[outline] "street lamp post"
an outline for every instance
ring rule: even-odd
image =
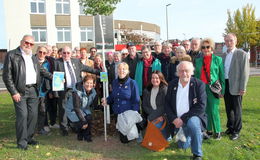
[[[170,3],[166,5],[166,24],[167,38],[167,43],[169,39],[168,34],[168,9],[167,11],[168,6],[172,5]]]

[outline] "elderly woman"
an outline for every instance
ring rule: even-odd
[[[221,128],[220,121],[219,106],[220,100],[214,96],[209,87],[212,84],[219,80],[222,87],[222,89],[221,93],[222,93],[221,97],[223,97],[225,89],[224,69],[223,65],[222,58],[213,54],[214,47],[214,43],[212,39],[207,38],[202,40],[201,45],[201,50],[203,54],[203,57],[199,58],[196,59],[195,77],[202,80],[206,85],[207,101],[206,111],[208,118],[207,132],[209,136],[210,135],[214,133],[214,137],[218,140],[222,139],[221,138]]]
[[[108,104],[112,105],[113,112],[117,115],[124,113],[131,110],[134,111],[139,111],[139,106],[140,98],[137,85],[135,81],[129,77],[129,68],[127,64],[128,63],[123,62],[118,65],[118,78],[113,81],[112,86],[112,93],[106,99],[102,99],[102,102],[105,107],[107,103]],[[129,141],[126,135],[122,133],[119,130],[120,137],[120,141],[123,143],[128,143]],[[118,118],[117,123],[117,124],[120,123]],[[128,118],[133,118],[131,117],[125,117]]]
[[[143,46],[141,50],[143,58],[137,63],[136,72],[139,74],[135,74],[135,79],[137,83],[139,89],[139,93],[141,97],[142,95],[143,89],[146,88],[149,83],[151,79],[152,72],[156,70],[161,71],[161,65],[160,61],[152,56],[151,52],[151,48],[148,46]]]
[[[186,54],[186,51],[184,47],[182,46],[178,46],[176,49],[175,56],[172,57],[170,62],[169,71],[169,75],[167,80],[168,82],[174,79],[175,78],[177,78],[176,71],[176,66],[182,61],[191,61],[191,57],[190,56]]]
[[[171,58],[172,50],[172,44],[167,42],[165,43],[163,43],[162,46],[162,54],[159,54],[157,58],[160,60],[161,64],[161,70],[166,80],[168,79],[169,73],[169,67]]]
[[[107,68],[108,72],[109,89],[111,92],[112,90],[112,84],[113,80],[117,78],[118,77],[118,73],[117,68],[121,61],[121,56],[120,52],[115,52],[113,55],[114,62],[113,65],[110,66],[110,68]]]
[[[80,59],[81,63],[85,65],[93,68],[94,67],[94,63],[93,60],[88,59],[88,55],[87,50],[86,48],[81,48],[80,51],[80,55],[81,55]],[[86,76],[86,75],[90,75],[90,73],[84,72],[81,73],[82,78]]]
[[[67,116],[70,121],[76,126],[77,130],[77,139],[80,141],[84,140],[85,141],[90,142],[92,141],[91,134],[91,126],[92,120],[91,111],[94,107],[94,103],[92,103],[96,100],[97,96],[96,92],[94,88],[95,82],[95,77],[92,75],[88,75],[83,78],[83,82],[80,82],[76,84],[76,90],[73,92],[72,97],[68,103],[66,110]]]
[[[162,73],[161,72],[156,70],[157,71],[152,72],[152,75],[150,83],[143,93],[143,100],[142,107],[147,115],[147,119],[152,123],[158,121],[160,122],[157,125],[159,129],[162,125],[165,119],[165,108],[164,110],[165,102],[165,98],[167,91],[167,85],[168,85]],[[166,131],[164,128],[163,133],[165,138],[168,138],[169,134],[167,135]]]

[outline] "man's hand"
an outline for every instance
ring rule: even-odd
[[[240,90],[239,95],[241,95],[241,96],[245,94],[247,92],[244,90]]]
[[[21,99],[21,97],[19,93],[18,93],[14,95],[13,94],[12,98],[15,102],[19,102]]]
[[[176,128],[178,128],[182,127],[183,123],[183,121],[179,118],[177,118],[173,121],[173,125],[174,124]]]

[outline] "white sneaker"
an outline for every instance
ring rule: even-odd
[[[48,126],[44,126],[44,130],[47,132],[50,132],[50,127]]]
[[[61,127],[59,125],[55,123],[54,125],[50,125],[50,128],[55,129],[59,129]]]

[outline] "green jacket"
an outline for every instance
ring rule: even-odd
[[[210,84],[212,84],[217,80],[219,80],[221,84],[222,88],[222,95],[224,95],[225,91],[225,82],[224,65],[222,59],[222,58],[213,54],[212,55],[212,59],[210,69],[210,76],[211,80]],[[196,61],[195,76],[196,78],[200,79],[201,75],[201,71],[203,66],[203,57],[199,58],[198,58],[194,61]]]
[[[140,61],[137,63],[135,75],[135,80],[137,83],[137,84],[139,91],[139,95],[142,96],[143,86],[143,61]],[[157,59],[155,59],[152,64],[152,72],[156,70],[161,71],[161,64],[159,60]]]

